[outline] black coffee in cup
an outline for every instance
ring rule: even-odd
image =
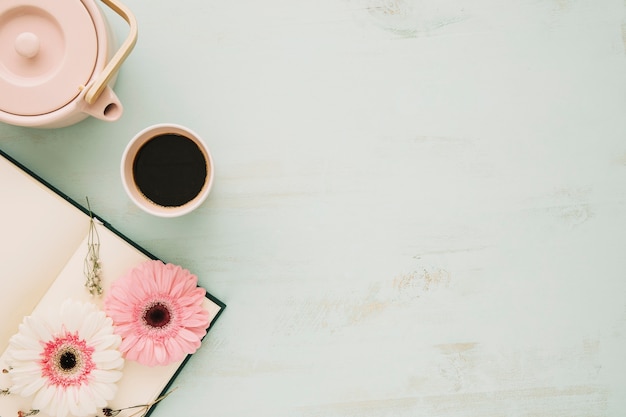
[[[176,124],[157,124],[146,128],[134,136],[128,144],[122,157],[121,170],[122,181],[127,194],[136,205],[148,213],[163,217],[174,217],[186,214],[200,206],[207,197],[212,187],[214,175],[213,161],[210,152],[203,140],[192,130]]]
[[[147,141],[137,152],[133,165],[133,175],[134,181],[143,195],[156,204],[166,207],[176,207],[184,205],[199,195],[207,180],[207,162],[202,151],[195,142],[182,135],[170,133],[166,133],[154,137]]]

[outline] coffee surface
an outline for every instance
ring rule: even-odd
[[[159,206],[174,207],[180,206],[194,199],[201,191],[207,179],[207,162],[200,148],[191,140],[181,135],[167,133],[157,136],[148,141],[139,149],[133,165],[133,172],[134,180],[141,192],[150,200]]]

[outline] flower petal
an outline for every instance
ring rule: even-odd
[[[162,341],[161,343],[155,343],[154,346],[154,353],[156,361],[159,364],[166,364],[167,362],[167,351],[165,346]]]
[[[42,378],[35,378],[37,379],[32,379],[30,383],[23,388],[20,393],[21,395],[26,397],[30,396],[42,388],[45,382],[46,381]]]
[[[105,370],[96,369],[92,373],[95,378],[100,382],[107,383],[114,383],[118,381],[122,378],[122,372],[115,370]]]
[[[117,350],[104,350],[100,351],[97,351],[92,354],[92,359],[96,364],[103,363],[107,363],[119,359],[121,355]]]
[[[112,399],[115,395],[115,386],[97,381],[94,381],[91,385],[92,390],[95,396],[103,400],[108,401]]]
[[[56,393],[56,389],[52,386],[44,386],[36,395],[31,406],[35,409],[44,410],[48,408],[48,405]]]
[[[40,356],[40,352],[31,350],[18,350],[14,348],[16,347],[11,346],[12,349],[10,355],[14,359],[21,361],[28,362],[33,361],[37,361]]]
[[[24,320],[23,324],[33,331],[38,340],[45,341],[52,339],[52,335],[50,331],[46,326],[45,323],[36,319],[32,316],[27,316]]]

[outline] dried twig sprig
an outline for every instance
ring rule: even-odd
[[[11,395],[10,388],[3,388],[5,389],[0,389],[0,396]],[[8,374],[12,368],[10,366],[7,370],[7,368],[3,368],[2,371],[3,374]]]
[[[32,409],[27,412],[22,411],[18,411],[18,417],[24,417],[33,416],[39,413],[40,411],[41,410]]]
[[[88,198],[86,196],[90,219],[90,223],[87,241],[87,253],[84,262],[84,275],[86,279],[85,286],[89,291],[92,296],[101,295],[103,291],[101,283],[101,264],[99,256],[100,239],[98,233],[95,222],[95,219],[91,210]]]
[[[155,400],[147,404],[137,405],[118,409],[104,408],[102,410],[103,415],[106,417],[115,417],[123,411],[128,410],[132,410],[137,409],[136,411],[128,415],[128,417],[144,416],[148,411],[150,407],[165,399],[168,396],[178,388],[173,389]]]

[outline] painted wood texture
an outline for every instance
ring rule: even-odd
[[[178,391],[161,404],[153,416],[292,417],[410,416],[615,417],[626,415],[626,104],[625,3],[621,0],[334,0],[304,1],[126,0],[139,21],[139,42],[120,73],[115,89],[126,108],[121,120],[111,124],[90,119],[59,131],[0,126],[0,147],[77,200],[88,195],[95,211],[158,256],[184,265],[199,275],[201,283],[230,306],[177,381]],[[119,175],[120,154],[132,136],[147,125],[164,122],[183,123],[202,135],[214,154],[217,175],[211,198],[197,211],[180,219],[156,219],[135,208],[123,192]],[[111,17],[114,30],[123,38],[125,25]],[[12,277],[2,277],[3,288],[10,288]]]

